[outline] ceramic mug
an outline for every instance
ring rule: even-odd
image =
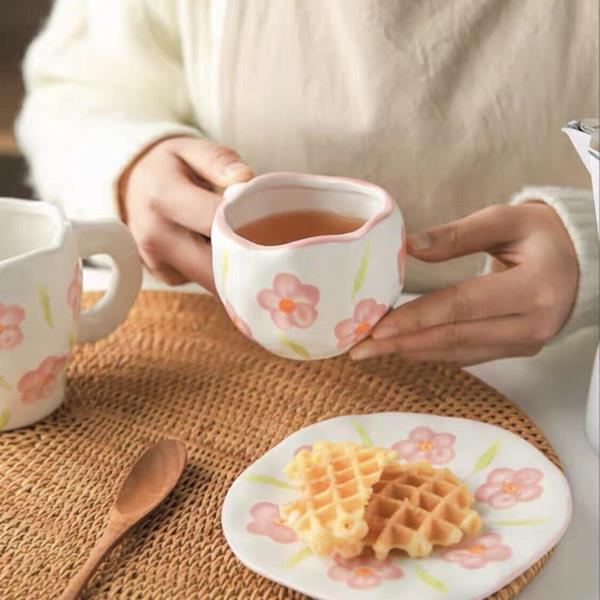
[[[368,335],[372,328],[398,300],[403,286],[406,249],[404,222],[397,205],[383,189],[367,182],[344,178],[285,173],[274,173],[256,177],[248,183],[235,184],[225,191],[224,198],[216,213],[212,229],[213,269],[217,291],[231,319],[242,333],[276,355],[299,360],[322,359],[342,354]],[[235,230],[251,221],[277,213],[316,209],[362,218],[366,222],[358,229],[346,234],[311,237],[276,246],[261,246],[239,236]]]
[[[136,298],[141,285],[141,265],[133,239],[125,226],[117,221],[79,222],[68,223],[56,206],[43,202],[8,199],[0,199],[0,223],[2,231],[0,238],[0,432],[32,424],[54,411],[62,403],[65,386],[65,367],[74,343],[93,341],[109,334],[123,321]],[[80,314],[80,301],[82,285],[81,259],[97,254],[109,254],[116,266],[109,291],[93,307]]]

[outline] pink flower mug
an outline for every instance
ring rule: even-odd
[[[0,222],[2,229],[0,240],[0,432],[32,424],[54,411],[62,403],[65,387],[65,367],[74,342],[94,341],[109,334],[123,321],[136,298],[141,284],[141,265],[133,239],[124,225],[118,221],[79,222],[69,223],[55,206],[48,203],[0,198]],[[104,297],[91,308],[80,314],[80,301],[82,285],[81,259],[101,252],[110,255],[116,266],[111,287]]]
[[[403,286],[406,248],[403,218],[396,204],[383,189],[367,182],[343,178],[286,173],[275,173],[255,177],[251,182],[232,185],[225,191],[224,200],[218,208],[212,228],[213,269],[217,291],[232,321],[243,334],[276,355],[299,360],[322,359],[342,354],[368,335],[372,328],[398,300]],[[323,210],[364,219],[364,224],[357,230],[342,234],[311,237],[275,246],[261,246],[239,236],[235,231],[252,221],[278,213],[303,210]]]

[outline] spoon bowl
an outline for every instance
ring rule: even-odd
[[[149,513],[161,503],[169,492],[175,487],[182,473],[186,459],[186,453],[184,445],[179,440],[168,439],[160,441],[146,449],[132,468],[121,486],[112,510],[124,516],[131,516],[136,515],[141,518]]]

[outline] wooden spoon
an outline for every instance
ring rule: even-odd
[[[145,517],[163,501],[176,485],[183,471],[186,460],[186,452],[184,444],[177,440],[166,439],[158,442],[146,449],[132,468],[124,481],[110,510],[108,523],[102,535],[97,541],[84,565],[69,583],[59,600],[75,600],[97,569],[102,560],[133,526]]]

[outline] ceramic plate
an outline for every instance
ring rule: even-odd
[[[458,600],[486,598],[518,576],[554,546],[565,531],[571,517],[571,493],[565,477],[539,450],[521,438],[501,428],[470,420],[409,413],[378,413],[367,415],[337,417],[312,425],[294,433],[264,455],[241,474],[231,487],[224,502],[222,520],[225,537],[237,557],[250,569],[276,582],[320,600],[359,599],[381,599]],[[281,525],[278,519],[278,507],[298,496],[298,492],[281,471],[298,450],[319,440],[354,440],[395,449],[404,463],[427,459],[436,467],[448,467],[466,482],[477,498],[476,507],[485,522],[483,533],[457,546],[435,551],[428,559],[412,559],[404,555],[394,556],[383,563],[359,559],[347,560],[312,555],[291,529]]]

